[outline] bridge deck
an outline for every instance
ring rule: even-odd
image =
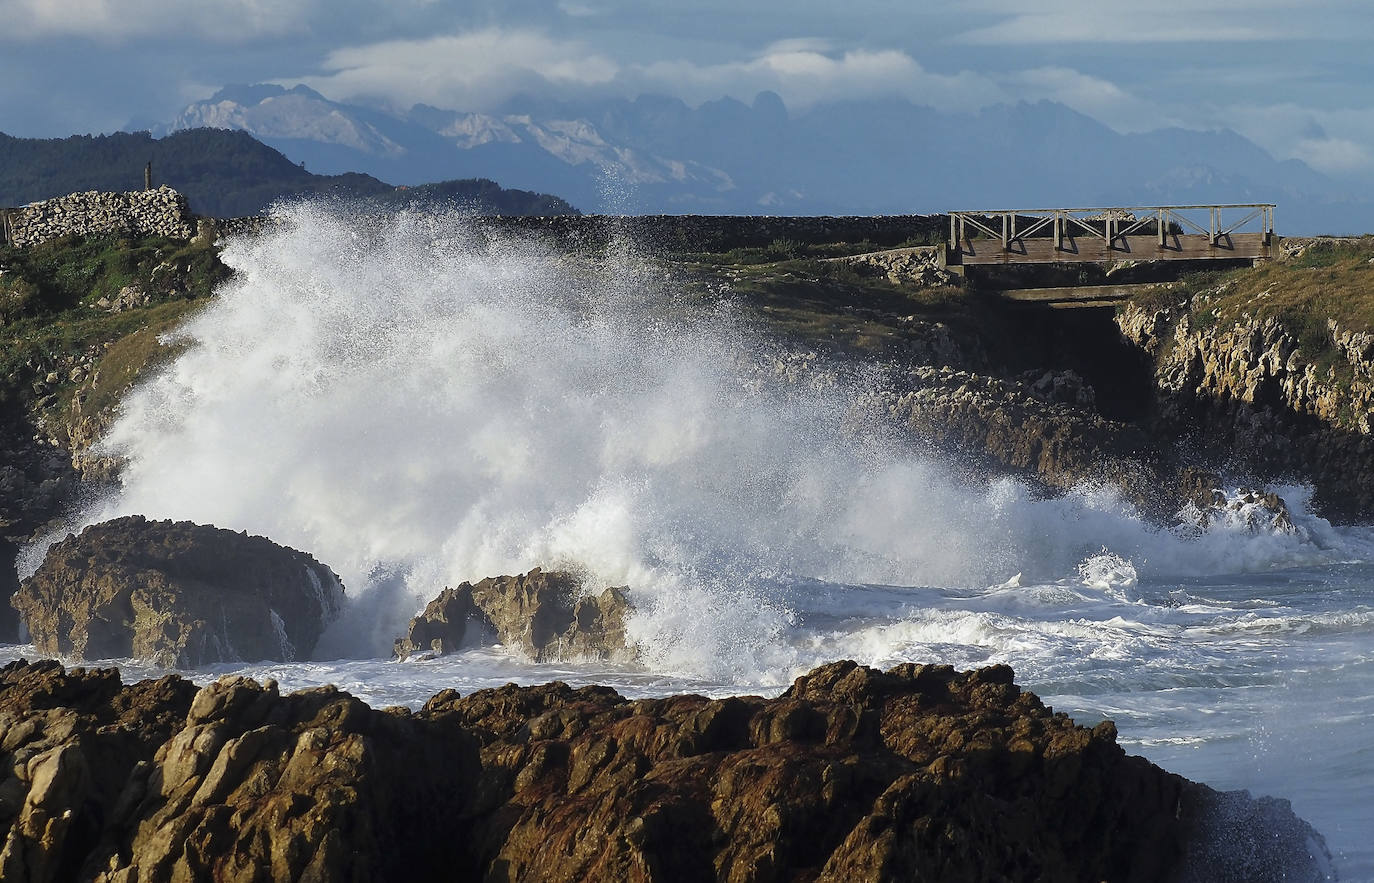
[[[1219,237],[1215,246],[1208,235],[1192,234],[1168,234],[1162,247],[1155,235],[1117,237],[1109,246],[1104,238],[1096,236],[1066,236],[1060,248],[1052,238],[1029,238],[1014,240],[1004,250],[1000,241],[984,239],[961,241],[948,257],[949,264],[977,265],[1094,262],[1101,263],[1134,260],[1156,261],[1224,259],[1267,259],[1272,257],[1272,238],[1263,233],[1237,233]]]
[[[995,265],[1076,262],[1112,263],[1130,260],[1146,261],[1197,260],[1260,260],[1272,257],[1274,204],[1214,205],[1011,210],[991,212],[951,212],[945,258],[948,265]]]

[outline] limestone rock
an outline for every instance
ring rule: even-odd
[[[465,644],[502,642],[536,661],[606,658],[625,649],[625,620],[631,609],[623,589],[609,588],[596,596],[581,596],[579,579],[568,572],[534,569],[524,575],[495,577],[444,589],[410,625],[406,637],[396,639],[394,655],[402,659],[426,649],[440,655],[454,651]]]
[[[116,313],[135,308],[148,305],[150,301],[150,295],[138,284],[124,286],[113,298],[99,298],[94,305],[97,309],[110,313]],[[81,378],[73,377],[74,382]]]
[[[139,516],[130,516],[92,526],[52,546],[39,570],[22,583],[13,600],[41,653],[82,658],[138,657],[185,669],[219,661],[307,659],[326,624],[340,609],[344,591],[335,574],[310,556],[260,538],[187,522],[150,522]]]
[[[959,280],[957,276],[946,269],[941,262],[940,247],[932,246],[888,250],[838,259],[859,267],[868,268],[883,275],[894,284],[902,284],[920,287],[930,287],[956,284]]]
[[[1155,435],[1197,439],[1219,461],[1232,461],[1263,478],[1300,477],[1314,486],[1316,502],[1327,516],[1367,520],[1374,511],[1374,334],[1343,328],[1332,319],[1325,323],[1331,346],[1344,363],[1322,367],[1304,350],[1303,335],[1276,319],[1243,316],[1226,324],[1205,311],[1206,296],[1162,310],[1147,310],[1129,303],[1116,314],[1123,336],[1155,359]]]

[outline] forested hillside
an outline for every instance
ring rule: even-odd
[[[147,133],[120,133],[98,136],[74,136],[63,139],[22,139],[0,134],[0,206],[16,206],[73,192],[92,190],[123,191],[143,188],[145,164],[152,161],[154,184],[166,184],[186,194],[194,213],[218,217],[251,216],[283,197],[333,193],[390,203],[439,200],[471,204],[476,210],[491,214],[565,214],[577,211],[561,199],[543,194],[505,189],[486,179],[451,181],[402,190],[363,174],[316,175],[244,132],[216,129],[196,129],[178,132],[157,140]]]

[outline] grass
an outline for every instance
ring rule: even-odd
[[[693,255],[687,264],[697,275],[727,281],[732,297],[749,317],[771,332],[810,345],[853,354],[880,357],[898,352],[908,339],[912,321],[923,320],[972,325],[970,301],[959,288],[921,288],[893,283],[878,269],[843,261],[829,261],[822,258],[874,250],[872,243],[841,243],[824,246],[807,246],[798,250],[804,256],[766,262],[752,260],[736,261],[738,251]]]
[[[1328,327],[1328,319],[1334,319],[1345,330],[1374,332],[1374,240],[1358,242],[1318,243],[1292,263],[1272,262],[1251,270],[1241,271],[1229,275],[1226,289],[1211,298],[1210,308],[1220,321],[1233,321],[1249,316],[1262,320],[1274,317],[1298,337],[1304,354],[1311,360],[1319,362],[1341,361]]]
[[[185,319],[231,272],[221,261],[212,243],[203,240],[181,241],[156,237],[98,236],[86,238],[71,236],[28,249],[0,249],[0,357],[0,404],[27,409],[40,405],[47,416],[66,406],[77,384],[63,373],[69,364],[96,355],[101,378],[91,388],[85,413],[113,404],[135,376],[170,354],[156,339]],[[95,306],[103,298],[111,298],[130,285],[137,285],[148,297],[148,304],[111,313]],[[43,380],[52,371],[59,374],[56,385]]]
[[[1157,309],[1189,302],[1191,326],[1200,331],[1229,327],[1238,322],[1275,320],[1297,339],[1301,356],[1324,376],[1333,373],[1337,381],[1350,381],[1354,371],[1332,337],[1327,320],[1335,320],[1344,331],[1374,332],[1374,236],[1355,239],[1316,240],[1292,260],[1267,262],[1256,267],[1188,274],[1175,289],[1143,292],[1131,300],[1143,309]]]

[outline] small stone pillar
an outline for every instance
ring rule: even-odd
[[[152,164],[151,160],[145,165],[144,175],[145,181],[145,191],[153,189],[152,186]]]

